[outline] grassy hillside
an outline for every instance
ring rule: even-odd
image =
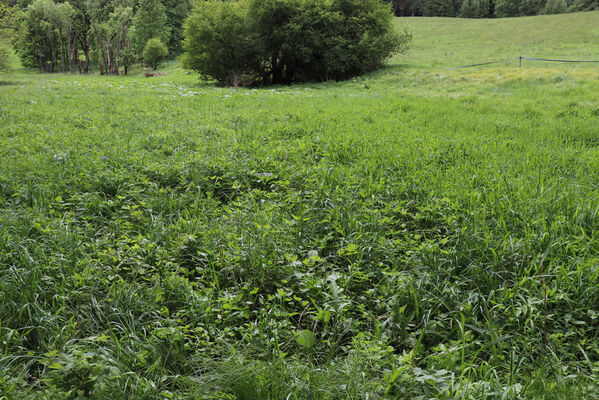
[[[480,19],[476,20],[451,18],[400,18],[396,20],[399,26],[408,28],[415,35],[412,49],[407,57],[396,58],[394,62],[425,68],[436,67],[449,67],[472,64],[479,62],[514,59],[519,56],[535,58],[558,58],[592,60],[599,60],[599,11],[593,12],[500,19]],[[533,65],[554,66],[556,64],[536,63]],[[518,62],[511,61],[504,64],[514,66]]]
[[[536,48],[531,36],[545,33],[544,49],[564,49],[563,56],[593,56],[599,13],[489,21],[432,19],[401,19],[416,35],[412,51],[384,70],[345,82],[242,90],[215,87],[171,64],[159,78],[44,75],[23,71],[1,75],[0,104],[0,398],[17,399],[480,399],[551,399],[598,398],[599,385],[599,69],[587,66],[533,65],[518,70],[515,65],[444,71],[441,66],[472,61],[471,52],[481,54],[480,61]],[[562,33],[538,31],[550,20]]]

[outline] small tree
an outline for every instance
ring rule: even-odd
[[[167,18],[164,6],[160,0],[140,0],[139,7],[134,17],[133,26],[131,30],[131,34],[133,49],[138,56],[142,56],[143,52],[148,41],[153,38],[157,38],[163,43],[168,43],[170,34],[170,30],[167,24]]]
[[[120,62],[121,64],[124,68],[124,74],[127,75],[129,67],[135,62],[136,58],[134,53],[130,48],[126,48],[124,49],[123,49],[120,55]]]
[[[144,48],[143,53],[144,63],[151,67],[155,70],[159,66],[162,61],[168,54],[168,50],[161,40],[157,38],[151,38],[147,43]]]

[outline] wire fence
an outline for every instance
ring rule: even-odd
[[[595,60],[571,60],[551,59],[537,58],[519,57],[519,59],[523,60],[542,61],[553,62],[574,63],[599,63],[599,61]]]
[[[541,58],[525,57],[519,56],[521,57],[511,58],[506,60],[494,61],[473,64],[461,66],[445,68],[447,70],[467,68],[475,67],[494,64],[498,64],[510,62],[518,60],[518,67],[521,68],[522,64],[522,60],[537,61],[549,62],[570,63],[599,63],[599,60],[575,60],[553,59]]]

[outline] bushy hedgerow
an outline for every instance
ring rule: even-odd
[[[412,36],[406,32],[397,33],[393,26],[393,15],[389,5],[377,0],[240,0],[228,2],[214,1],[197,2],[193,11],[185,26],[185,48],[184,65],[206,77],[215,79],[222,84],[233,85],[276,84],[311,81],[342,80],[377,68],[392,54],[405,51]]]

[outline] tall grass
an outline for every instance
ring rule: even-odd
[[[160,78],[41,75],[24,72],[3,75],[0,96],[0,394],[9,399],[113,398],[118,399],[206,399],[596,398],[599,354],[597,345],[599,176],[598,171],[599,76],[594,68],[509,67],[462,71],[422,70],[416,46],[413,66],[397,66],[348,82],[248,90],[219,89],[173,66]],[[459,21],[464,27],[481,26],[479,21]]]

